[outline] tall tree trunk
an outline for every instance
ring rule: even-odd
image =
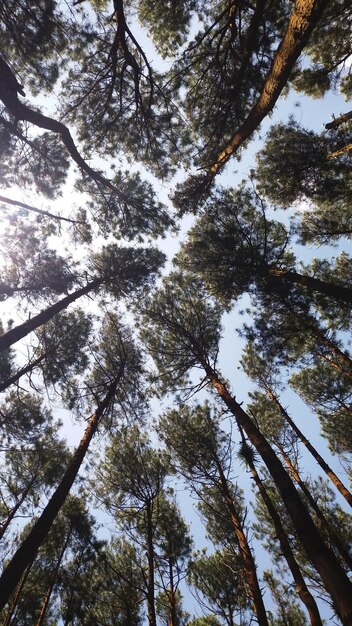
[[[0,336],[0,352],[2,352],[34,330],[47,322],[60,312],[68,307],[74,301],[98,287],[102,284],[103,279],[95,279],[83,287],[65,297],[38,314]]]
[[[169,626],[177,626],[176,598],[176,595],[174,583],[173,562],[171,557],[169,560],[169,589],[168,593],[169,609]]]
[[[0,526],[0,540],[2,539],[7,529],[14,517],[16,513],[23,503],[38,477],[36,474],[32,479],[22,493],[20,498],[16,504],[11,510],[6,519]]]
[[[156,626],[155,596],[155,582],[154,559],[153,527],[152,518],[152,502],[148,501],[146,506],[147,526],[147,556],[148,564],[147,587],[147,604],[148,622],[149,626]]]
[[[72,531],[72,527],[70,527],[68,534],[60,552],[53,575],[51,584],[50,584],[41,607],[39,615],[36,626],[42,626],[43,624],[53,590],[57,581],[58,575],[64,555],[68,546],[71,537]]]
[[[297,593],[304,604],[308,612],[311,626],[322,626],[320,614],[314,598],[310,592],[307,586],[298,564],[295,558],[285,531],[283,527],[278,513],[256,469],[252,459],[249,457],[245,459],[249,467],[260,494],[266,506],[274,525],[276,535],[280,545],[281,550],[291,572],[295,585]]]
[[[0,578],[0,610],[2,610],[14,591],[28,565],[35,557],[40,546],[46,538],[57,515],[64,503],[75,480],[85,456],[92,438],[96,432],[101,418],[113,399],[118,381],[114,379],[104,399],[89,420],[83,436],[58,486],[43,511],[14,555],[5,568]]]
[[[269,443],[249,416],[230,393],[214,369],[202,359],[202,364],[210,382],[235,418],[263,460],[270,473],[286,507],[298,536],[309,558],[320,575],[325,586],[332,598],[338,614],[344,626],[351,626],[352,620],[352,585],[332,550],[325,544],[308,511],[295,488],[293,482]]]
[[[248,593],[252,601],[254,610],[259,626],[268,626],[268,620],[258,579],[254,558],[246,536],[234,502],[228,486],[228,484],[220,463],[217,459],[216,463],[221,485],[222,492],[228,508],[236,537],[245,576],[248,588]]]
[[[342,482],[332,469],[310,442],[303,434],[292,419],[272,390],[269,386],[263,383],[263,387],[267,394],[279,408],[281,414],[290,426],[297,436],[314,458],[322,469],[330,479],[334,485],[352,508],[352,494]]]
[[[47,356],[47,353],[44,353],[25,366],[19,370],[13,375],[9,377],[4,381],[0,385],[0,393],[6,390],[10,386],[18,381],[21,377],[35,369]]]
[[[235,133],[225,149],[220,153],[210,169],[211,176],[218,173],[228,160],[253,133],[274,107],[290,76],[292,70],[311,34],[328,4],[328,0],[296,0],[286,31],[273,60],[271,68],[266,78],[260,97],[241,126]]]
[[[269,267],[266,271],[274,285],[276,283],[279,289],[285,281],[300,285],[305,288],[310,292],[323,294],[339,302],[350,304],[352,304],[352,289],[324,281],[311,276],[305,275],[292,271],[273,267]]]
[[[13,616],[22,592],[32,567],[34,558],[29,564],[24,573],[16,589],[13,599],[12,599],[4,620],[1,626],[10,626]]]
[[[338,550],[348,566],[349,569],[352,570],[352,558],[349,554],[345,545],[323,513],[301,477],[298,471],[285,451],[280,447],[279,449],[290,472],[294,479],[297,483],[306,497],[310,505],[326,531],[330,541]]]

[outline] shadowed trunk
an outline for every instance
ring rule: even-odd
[[[352,505],[352,495],[351,493],[331,468],[310,442],[303,434],[297,426],[271,389],[263,383],[263,387],[267,394],[279,408],[281,414],[288,423],[297,436],[314,458],[325,473],[330,479],[334,485],[345,499],[351,507]]]
[[[261,496],[267,508],[269,514],[273,522],[277,538],[280,544],[280,548],[290,570],[294,581],[297,593],[304,604],[308,612],[311,626],[323,626],[317,605],[305,582],[299,566],[295,558],[285,531],[281,523],[280,518],[270,497],[261,479],[258,474],[254,464],[250,458],[245,458]]]
[[[298,536],[309,558],[320,575],[327,590],[333,599],[336,610],[344,626],[350,626],[352,622],[352,585],[332,550],[325,544],[308,511],[295,488],[293,482],[269,443],[249,416],[230,393],[214,369],[205,361],[201,360],[203,366],[209,380],[253,445],[263,460],[270,473],[286,507]]]
[[[210,169],[210,174],[214,175],[223,167],[232,155],[236,153],[239,148],[253,133],[268,114],[273,108],[288,80],[295,64],[306,44],[313,30],[320,19],[328,3],[328,0],[296,0],[286,31],[273,60],[271,68],[266,78],[260,97],[241,126],[235,133],[225,149],[219,154],[217,159]]]
[[[104,279],[100,278],[92,281],[85,286],[79,289],[65,297],[38,314],[0,336],[0,353],[23,338],[28,334],[39,327],[46,323],[57,314],[68,307],[73,302],[90,292],[102,284]]]
[[[4,608],[20,580],[27,566],[35,557],[40,546],[46,538],[55,519],[65,501],[76,478],[91,441],[96,432],[101,419],[113,398],[115,393],[118,381],[116,379],[111,385],[104,399],[89,420],[83,436],[59,484],[42,513],[33,526],[29,533],[5,568],[0,578],[0,611]]]

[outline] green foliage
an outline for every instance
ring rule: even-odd
[[[142,322],[141,335],[158,368],[158,375],[156,382],[159,389],[167,393],[191,385],[190,370],[205,362],[216,362],[221,330],[220,326],[221,312],[220,306],[206,296],[203,284],[198,280],[179,273],[172,273],[164,280],[161,288],[153,297],[148,299]]]
[[[328,156],[342,141],[344,145],[350,142],[350,134],[340,130],[336,136],[330,137],[307,130],[292,120],[286,125],[282,123],[271,127],[264,146],[257,155],[257,166],[256,176],[258,183],[258,191],[275,204],[285,208],[292,206],[295,202],[309,200],[316,204],[325,215],[328,211],[328,206],[334,211],[335,221],[341,205],[344,206],[351,183],[352,172],[350,158],[328,158]]]
[[[194,555],[189,567],[188,579],[202,605],[229,626],[233,626],[238,619],[242,623],[246,623],[246,613],[249,607],[246,591],[243,584],[241,564],[239,558],[231,552],[222,549],[209,556],[199,553]]]
[[[265,276],[270,268],[292,267],[294,259],[293,254],[286,250],[288,241],[288,234],[282,223],[266,219],[267,206],[256,193],[242,184],[238,189],[218,189],[190,232],[187,240],[178,256],[177,261],[181,268],[201,277],[210,292],[227,305],[244,292],[252,292],[257,279]]]

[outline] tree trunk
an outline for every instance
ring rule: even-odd
[[[102,284],[103,279],[95,279],[83,287],[70,294],[38,314],[0,336],[0,352],[2,352],[34,330],[47,322],[60,312],[69,306],[73,302],[84,295],[85,295]]]
[[[327,519],[302,479],[297,469],[295,468],[286,452],[280,447],[280,451],[291,474],[301,489],[322,525],[326,531],[330,541],[338,550],[348,566],[349,570],[352,570],[352,558],[349,554],[344,544],[330,523]]]
[[[29,563],[34,559],[41,544],[42,544],[49,532],[53,522],[64,503],[75,480],[85,456],[92,438],[96,432],[102,416],[112,400],[115,393],[118,381],[116,379],[111,385],[104,399],[89,420],[83,436],[58,486],[40,516],[35,523],[29,533],[5,568],[0,578],[0,610],[2,610],[14,591]]]
[[[29,564],[24,573],[21,580],[17,586],[15,594],[12,600],[3,622],[1,626],[10,626],[12,619],[14,613],[21,595],[22,591],[24,587],[32,567],[34,558]]]
[[[334,485],[352,508],[352,495],[339,478],[309,441],[303,434],[297,426],[271,389],[271,388],[263,384],[263,386],[267,394],[279,408],[281,414],[288,423],[297,436],[314,458],[322,469],[330,479]]]
[[[154,561],[153,527],[152,520],[152,504],[149,500],[146,507],[147,525],[147,556],[148,564],[147,587],[148,622],[149,626],[156,626],[155,596],[155,584]]]
[[[69,531],[66,539],[59,555],[54,572],[52,581],[45,596],[44,600],[41,607],[39,616],[37,621],[36,626],[42,626],[49,604],[52,593],[55,586],[62,561],[70,540],[72,532],[72,526]]]
[[[295,64],[306,44],[313,30],[320,19],[328,3],[328,0],[296,0],[286,31],[273,60],[271,68],[266,78],[260,97],[241,126],[235,133],[226,148],[219,154],[217,159],[210,169],[211,176],[218,173],[228,160],[253,133],[259,126],[263,120],[273,108],[288,80]]]
[[[283,269],[279,269],[274,267],[268,267],[267,272],[274,284],[276,283],[279,287],[286,281],[305,287],[309,292],[320,293],[337,301],[345,303],[352,304],[352,289],[318,279],[307,275],[303,275],[296,272]]]
[[[36,481],[39,475],[35,475],[29,483],[23,492],[22,491],[21,497],[14,507],[12,508],[5,521],[1,524],[0,529],[0,540],[2,539],[7,529],[14,517],[16,513],[20,507],[23,503],[32,487]]]
[[[274,525],[276,535],[279,542],[281,550],[291,572],[295,585],[297,593],[305,606],[308,612],[311,626],[322,626],[320,614],[314,598],[308,588],[302,574],[299,566],[295,558],[285,531],[281,523],[280,518],[270,497],[261,479],[258,474],[252,459],[248,458],[246,460],[258,489]]]
[[[248,588],[248,593],[252,601],[254,610],[259,626],[268,626],[268,620],[259,583],[257,576],[256,567],[253,555],[244,532],[241,521],[237,513],[236,507],[229,489],[227,481],[220,463],[216,460],[217,467],[221,484],[221,489],[230,513],[233,526],[239,549],[244,572]]]
[[[177,626],[176,602],[176,594],[174,585],[173,564],[171,557],[169,560],[169,590],[168,594],[169,606],[169,626]]]
[[[48,355],[45,353],[36,358],[36,359],[16,372],[16,373],[8,378],[2,383],[0,385],[0,393],[6,390],[10,386],[15,383],[24,375],[30,372],[38,366]]]
[[[285,470],[281,462],[267,441],[253,421],[231,395],[215,370],[207,363],[203,361],[203,366],[210,382],[235,418],[261,457],[268,469],[280,493],[298,536],[309,558],[320,575],[325,586],[332,598],[338,614],[344,626],[351,626],[352,620],[352,585],[332,550],[326,546],[307,509],[298,494],[291,479]]]

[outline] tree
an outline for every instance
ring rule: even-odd
[[[178,258],[178,263],[181,268],[202,278],[211,292],[228,304],[244,292],[255,293],[278,293],[283,295],[296,287],[310,298],[317,293],[337,301],[343,307],[352,303],[352,294],[346,282],[338,276],[335,281],[333,272],[330,281],[321,280],[306,273],[299,273],[295,267],[295,256],[292,250],[288,249],[289,238],[287,230],[282,223],[267,219],[266,215],[268,208],[256,192],[243,185],[237,190],[219,189],[213,196],[189,233],[188,240],[183,246]]]
[[[69,559],[85,552],[92,541],[94,520],[89,514],[83,500],[75,496],[70,496],[57,517],[48,536],[41,547],[38,555],[31,566],[29,574],[15,604],[10,602],[10,611],[12,615],[12,622],[19,625],[26,624],[30,620],[37,626],[44,624],[54,624],[60,612],[57,604],[54,600],[57,596],[63,569]],[[11,619],[8,611],[4,621]],[[22,534],[26,532],[26,528]]]
[[[165,480],[168,469],[167,457],[151,447],[146,435],[140,432],[138,428],[129,426],[116,435],[106,452],[104,460],[99,469],[100,480],[98,487],[98,497],[103,500],[107,509],[116,515],[118,521],[132,536],[138,543],[147,556],[147,563],[143,564],[145,581],[145,595],[147,602],[148,622],[150,626],[156,626],[156,611],[155,600],[157,559],[156,554],[156,543],[163,544],[168,538],[162,535],[162,528],[159,528],[159,515],[161,520],[166,507],[162,494]],[[170,570],[170,604],[172,619],[175,620],[174,605],[173,564],[169,562]],[[167,556],[172,560],[172,549]],[[170,543],[167,547],[171,549]]]
[[[299,441],[304,445],[349,504],[352,505],[352,497],[350,492],[331,468],[325,460],[298,427],[280,401],[274,389],[278,387],[279,371],[275,366],[263,358],[253,344],[248,344],[241,363],[247,373],[260,387],[266,395],[267,399],[271,400],[272,404],[266,402],[262,403],[260,410],[254,412],[259,414],[259,423],[262,423],[264,427],[264,432],[270,432],[270,423],[274,422],[274,431],[275,427],[285,432],[284,423],[287,422]],[[267,414],[267,407],[273,419],[269,418],[268,422],[262,418],[263,413]],[[260,403],[260,395],[253,393],[252,398]],[[279,439],[277,431],[274,436],[274,441]]]
[[[214,553],[209,556],[204,553],[195,554],[190,564],[188,578],[190,583],[199,599],[202,606],[218,617],[221,621],[229,626],[235,626],[238,618],[242,624],[246,623],[245,618],[247,608],[247,600],[242,578],[241,566],[234,553],[223,550]]]
[[[97,274],[90,282],[53,304],[25,322],[8,331],[0,339],[0,351],[4,350],[44,324],[48,322],[56,315],[67,308],[70,304],[81,297],[97,290],[106,283],[114,295],[125,296],[132,293],[136,290],[146,288],[150,283],[152,275],[157,272],[164,258],[162,254],[155,249],[148,250],[141,248],[135,251],[131,248],[121,248],[106,246],[100,254],[96,254],[92,260],[92,264]]]
[[[243,568],[246,589],[251,601],[259,624],[267,624],[266,613],[257,575],[255,562],[252,551],[246,536],[243,519],[243,508],[240,496],[236,493],[236,489],[227,477],[230,473],[231,463],[230,449],[225,435],[219,427],[219,416],[211,414],[210,406],[196,406],[193,412],[185,407],[167,414],[161,419],[159,428],[162,439],[166,442],[168,448],[176,454],[174,462],[186,480],[191,482],[192,487],[201,500],[209,501],[209,508],[213,506],[206,487],[213,487],[218,498],[222,502],[231,530],[235,537],[237,552],[237,557]]]
[[[60,587],[61,611],[62,620],[65,626],[75,626],[82,623],[88,626],[102,625],[109,626],[127,626],[132,624],[138,626],[142,623],[141,609],[143,598],[142,590],[143,582],[135,549],[125,538],[114,538],[108,543],[94,542],[86,552],[79,554],[74,554],[65,566]]]
[[[306,551],[333,597],[341,620],[347,624],[351,610],[347,601],[349,584],[347,577],[331,550],[325,545],[319,532],[281,462],[255,423],[236,400],[216,369],[216,363],[211,362],[212,354],[217,354],[217,344],[219,329],[215,322],[217,318],[217,312],[215,307],[213,318],[211,307],[206,301],[202,300],[202,291],[197,289],[197,283],[193,285],[193,298],[190,299],[186,289],[182,289],[182,281],[187,284],[186,278],[179,276],[177,287],[171,288],[166,280],[165,287],[157,293],[151,302],[147,315],[149,319],[149,330],[144,332],[149,348],[155,359],[161,375],[171,388],[177,385],[175,374],[179,369],[180,358],[179,347],[181,337],[183,346],[182,363],[197,364],[202,368],[207,379],[219,396],[221,400],[234,417],[238,426],[242,429],[265,463],[276,484]],[[194,333],[189,332],[192,324],[195,329]],[[332,567],[336,573],[331,579]],[[336,587],[336,579],[342,582]],[[342,586],[347,590],[341,594]],[[197,318],[193,315],[197,310]],[[164,358],[160,359],[161,353]]]

